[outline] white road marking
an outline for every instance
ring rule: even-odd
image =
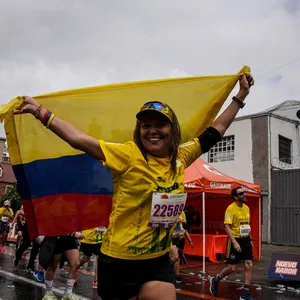
[[[2,269],[0,269],[0,274],[11,277],[30,284],[45,289],[45,284],[29,279],[25,277],[21,276],[15,274]],[[65,292],[57,288],[53,288],[53,292],[59,296],[63,296]],[[90,300],[92,299],[88,298],[76,294],[77,297],[81,300]],[[0,297],[0,300],[4,300],[5,299],[1,299]]]

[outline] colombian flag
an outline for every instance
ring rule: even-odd
[[[31,115],[14,115],[12,111],[22,103],[22,98],[18,96],[0,108],[0,121],[5,120],[5,128],[11,160],[17,181],[18,189],[22,198],[31,237],[42,235],[50,236],[67,234],[71,232],[103,225],[107,227],[111,204],[111,198],[113,191],[112,177],[109,169],[100,162],[79,151],[74,149],[43,126]],[[183,142],[200,134],[211,124],[237,82],[240,74],[250,72],[249,68],[245,66],[237,74],[205,77],[191,77],[145,81],[100,86],[64,91],[46,94],[35,97],[38,102],[53,112],[59,117],[74,125],[82,131],[96,138],[111,142],[122,143],[132,139],[133,132],[136,120],[135,115],[145,102],[157,100],[169,104],[177,114],[183,135]]]

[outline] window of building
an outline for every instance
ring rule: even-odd
[[[211,149],[208,154],[208,162],[211,163],[227,161],[231,161],[234,160],[235,142],[234,135],[229,135],[231,136],[226,136],[212,148]]]
[[[12,188],[14,187],[11,185],[6,185],[5,189],[5,193],[6,193]]]
[[[291,140],[280,135],[279,136],[279,160],[282,162],[289,164],[291,164],[292,152],[292,140]]]
[[[10,160],[9,153],[5,152],[3,152],[2,159],[3,162],[10,162]]]

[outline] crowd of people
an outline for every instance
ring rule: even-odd
[[[58,266],[63,267],[66,261],[70,269],[68,273],[65,292],[63,299],[78,299],[72,292],[74,287],[78,281],[78,269],[86,263],[88,263],[93,255],[96,257],[97,262],[95,266],[95,277],[93,281],[93,288],[98,288],[98,259],[104,235],[107,231],[106,227],[101,226],[94,228],[72,233],[66,236],[47,237],[39,236],[34,239],[30,239],[24,210],[23,206],[17,211],[15,215],[10,207],[10,202],[5,200],[3,208],[0,208],[0,215],[9,216],[9,219],[2,218],[2,222],[7,221],[4,233],[6,234],[14,229],[14,233],[16,242],[16,248],[14,260],[13,260],[15,267],[18,267],[20,260],[22,260],[24,253],[28,248],[31,248],[29,259],[26,267],[26,271],[31,272],[38,282],[45,282],[46,288],[44,300],[56,298],[52,290],[55,272]],[[192,247],[195,247],[188,232],[188,223],[185,211],[195,211],[190,207],[186,207],[182,211],[175,223],[176,224],[172,233],[172,246],[170,250],[170,258],[174,265],[174,270],[176,277],[176,283],[183,283],[182,277],[179,274],[179,265],[183,263],[182,258],[182,251],[184,250],[185,238],[187,238]],[[7,241],[4,238],[3,244]],[[39,255],[38,264],[36,261]]]
[[[9,200],[6,200],[0,208],[0,234],[1,244],[0,251],[5,252],[4,244],[7,242],[7,236],[11,231],[15,242],[15,249],[14,266],[18,267],[20,260],[22,260],[25,251],[30,248],[30,256],[26,267],[26,271],[31,272],[38,282],[44,282],[46,285],[45,297],[42,299],[57,299],[52,290],[55,271],[58,266],[63,267],[66,261],[70,268],[68,273],[66,285],[65,294],[62,299],[67,300],[78,299],[72,292],[74,286],[78,280],[77,271],[83,265],[88,262],[93,254],[98,258],[103,238],[107,228],[101,226],[94,228],[72,233],[68,235],[64,236],[49,237],[41,236],[31,239],[29,233],[23,206],[14,214]],[[93,282],[93,288],[97,288],[97,264],[95,270],[95,278]],[[38,264],[36,262],[38,256]]]
[[[15,217],[10,205],[10,201],[6,200],[0,210],[1,222],[6,225],[1,224],[1,228],[0,232],[3,244],[6,243],[7,233],[15,227],[16,243],[16,252],[13,264],[17,267],[25,251],[31,246],[30,258],[26,268],[27,271],[32,273],[38,282],[45,282],[46,286],[46,290],[44,299],[56,299],[52,289],[55,271],[58,266],[63,267],[66,261],[70,267],[66,284],[65,294],[63,299],[78,299],[72,292],[73,288],[78,283],[78,269],[86,263],[88,263],[93,255],[95,255],[98,263],[98,259],[100,253],[103,237],[108,228],[102,226],[77,232],[72,233],[66,236],[48,237],[40,236],[35,239],[30,240],[23,206],[16,212]],[[219,282],[224,278],[232,273],[236,270],[236,265],[243,262],[245,267],[245,283],[244,288],[246,292],[244,299],[251,299],[250,292],[250,288],[252,273],[252,261],[253,257],[249,207],[245,204],[246,200],[245,192],[242,187],[237,187],[232,190],[232,197],[234,201],[226,210],[224,222],[226,231],[228,235],[226,262],[228,265],[221,273],[210,279],[210,291],[212,295],[217,296]],[[186,206],[177,219],[172,234],[172,246],[169,253],[171,261],[174,265],[175,279],[176,283],[182,283],[183,280],[179,273],[179,266],[184,263],[183,259],[184,257],[183,253],[186,237],[193,248],[195,247],[189,234],[192,224],[201,225],[200,214],[193,206]],[[98,288],[98,264],[96,262],[95,269],[95,277],[93,281],[93,288]],[[39,263],[35,264],[35,260],[40,252]],[[12,222],[12,226],[8,225]],[[5,235],[3,239],[3,232]]]
[[[72,291],[77,277],[78,268],[94,254],[98,255],[98,273],[94,285],[98,287],[98,294],[103,300],[148,299],[176,299],[175,284],[181,280],[178,273],[182,244],[185,237],[194,246],[187,229],[199,223],[200,215],[191,208],[188,210],[187,223],[184,213],[186,198],[184,190],[184,170],[190,165],[203,153],[207,152],[220,140],[242,106],[253,84],[253,78],[249,75],[240,75],[240,90],[229,105],[222,113],[202,134],[181,145],[180,125],[175,113],[170,106],[162,102],[154,101],[145,103],[136,115],[136,124],[133,141],[122,144],[108,142],[91,137],[60,118],[40,104],[32,97],[24,96],[23,102],[15,114],[30,113],[55,134],[74,148],[86,153],[109,167],[113,177],[114,188],[109,226],[105,232],[98,228],[88,232],[73,232],[66,236],[48,237],[38,237],[36,243],[39,254],[39,270],[45,270],[46,293],[43,299],[57,299],[52,290],[55,270],[62,261],[67,260],[70,265],[64,299],[78,299]],[[15,266],[20,259],[22,251],[27,247],[25,230],[27,225],[25,221],[22,241],[16,253]],[[221,273],[213,283],[215,288],[211,291],[216,295],[217,283],[223,278]],[[81,245],[84,256],[80,259],[78,240],[82,241]],[[247,291],[240,299],[252,299]],[[165,214],[163,207],[167,207],[172,213]],[[161,189],[171,191],[167,193],[160,193]]]

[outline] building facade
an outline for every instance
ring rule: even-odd
[[[16,184],[16,180],[10,161],[9,152],[8,154],[6,140],[5,138],[0,138],[0,155],[1,153],[0,162],[0,198],[6,193],[8,189],[12,187]]]
[[[284,171],[300,169],[300,128],[297,113],[300,109],[300,101],[286,101],[278,105],[269,109],[256,114],[236,118],[221,141],[211,149],[208,153],[203,155],[203,159],[214,166],[217,169],[229,175],[243,180],[261,185],[262,195],[262,242],[278,242],[276,236],[276,232],[272,231],[272,223],[285,221],[275,219],[275,214],[272,215],[273,206],[272,205],[272,176],[277,171]],[[281,195],[286,198],[286,202],[290,201],[291,212],[300,210],[300,194],[297,200]],[[283,183],[281,192],[273,187],[273,191],[277,193],[273,198],[280,199],[279,193],[285,192]],[[300,234],[298,242],[300,246]],[[295,231],[291,234],[297,234]],[[287,229],[287,234],[290,234]],[[298,197],[294,195],[293,198]]]

